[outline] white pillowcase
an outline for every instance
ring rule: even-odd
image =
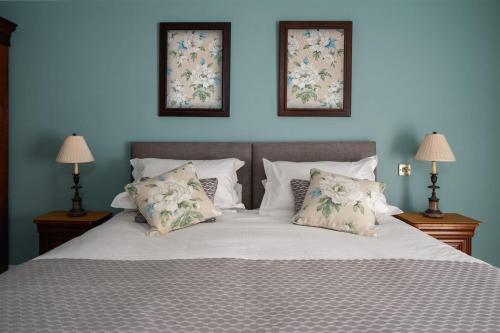
[[[382,194],[374,203],[372,208],[376,216],[389,215],[394,215],[403,213],[403,212],[400,208],[388,204],[386,198],[384,194]]]
[[[127,192],[122,192],[117,195],[114,198],[110,206],[114,208],[122,209],[137,210],[137,207],[135,203],[132,199],[128,194]],[[242,185],[238,183],[237,183],[235,187],[236,190],[238,194],[239,199],[241,202],[242,196]],[[231,211],[231,209],[226,209],[223,211]],[[234,207],[237,208],[245,208],[243,207]]]
[[[218,184],[214,200],[215,207],[222,209],[231,208],[245,208],[238,193],[237,182],[237,170],[244,166],[245,162],[235,158],[231,158],[214,160],[184,160],[164,159],[151,158],[137,159],[129,160],[133,168],[132,176],[136,182],[145,177],[155,177],[163,173],[176,168],[190,161],[192,161],[196,169],[198,178],[218,178]]]
[[[309,180],[310,176],[310,170],[315,168],[345,176],[360,179],[375,180],[375,170],[378,162],[377,155],[354,162],[336,162],[332,161],[302,162],[277,161],[273,162],[263,158],[263,162],[267,180],[264,185],[265,191],[261,205],[258,214],[271,216],[290,215],[294,213],[294,200],[290,182],[293,179],[298,179]]]
[[[129,196],[127,192],[122,192],[115,196],[110,206],[114,208],[125,209],[132,209],[136,210],[137,206],[130,196]]]

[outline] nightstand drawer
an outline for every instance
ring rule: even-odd
[[[112,215],[110,212],[88,212],[86,215],[78,217],[68,217],[64,211],[56,211],[38,217],[34,219],[34,223],[36,223],[39,236],[39,254],[43,254],[66,242],[107,221]]]
[[[441,241],[463,252],[470,254],[471,246],[471,240],[470,238],[456,239],[444,238],[434,237]]]
[[[405,213],[394,216],[397,218],[416,228],[441,241],[471,256],[472,248],[472,239],[476,229],[480,222],[476,220],[457,214],[446,214],[441,218],[432,218],[426,217],[419,213]]]
[[[48,234],[40,234],[39,237],[39,253],[40,255],[45,253],[76,237],[80,235],[71,236],[73,237],[67,236],[60,236]]]
[[[57,228],[43,227],[38,229],[39,237],[39,255],[43,254],[68,241],[85,233],[88,229],[67,229]]]

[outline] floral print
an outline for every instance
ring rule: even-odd
[[[167,90],[166,97],[167,107],[172,108],[221,108],[222,104],[221,96],[222,52],[222,31],[212,30],[203,31],[201,30],[192,31],[178,30],[169,30],[167,36]]]
[[[357,234],[368,236],[375,236],[375,216],[371,208],[375,200],[383,193],[384,187],[382,183],[366,180],[360,180],[342,176],[312,168],[310,185],[303,204],[301,210],[292,218],[292,222],[296,224],[322,227]]]
[[[343,30],[329,29],[288,29],[288,36],[287,51],[288,56],[287,103],[287,108],[296,108],[335,109],[343,107],[343,77],[344,37]]]
[[[193,163],[190,162],[157,177],[144,179],[141,182],[129,184],[124,188],[134,201],[139,209],[140,213],[145,217],[151,228],[149,232],[150,235],[162,234],[192,225],[214,217],[220,214],[214,207],[212,203],[204,191],[196,175]]]

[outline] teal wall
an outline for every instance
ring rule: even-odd
[[[64,136],[76,131],[84,135],[96,158],[96,163],[81,166],[85,206],[90,209],[107,209],[114,195],[120,191],[129,178],[129,142],[138,140],[253,141],[375,140],[380,158],[378,177],[388,183],[388,199],[407,210],[423,210],[427,203],[430,164],[414,161],[412,157],[425,133],[435,130],[445,133],[457,157],[457,163],[439,164],[442,206],[445,211],[460,212],[484,221],[474,239],[474,255],[500,267],[499,177],[496,173],[499,163],[500,125],[500,2],[481,0],[273,0],[210,0],[163,1],[0,2],[0,15],[19,23],[13,38],[11,60],[10,259],[14,265],[37,255],[37,232],[32,222],[33,216],[55,209],[66,209],[70,204],[71,166],[55,164],[54,159]],[[352,118],[277,118],[277,25],[279,20],[353,20]],[[158,24],[162,21],[232,21],[231,72],[231,118],[161,118],[157,116],[157,46]],[[413,164],[413,174],[408,179],[396,176],[397,163],[407,161]]]

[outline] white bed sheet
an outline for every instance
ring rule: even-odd
[[[225,213],[214,223],[203,223],[158,237],[146,236],[147,225],[134,222],[135,211],[121,212],[105,223],[37,258],[38,259],[73,258],[120,260],[152,260],[206,258],[284,259],[370,259],[395,258],[481,262],[465,254],[390,216],[379,216],[378,237],[366,237],[324,229],[291,224],[288,217],[278,217],[260,216],[256,210],[234,213]]]

